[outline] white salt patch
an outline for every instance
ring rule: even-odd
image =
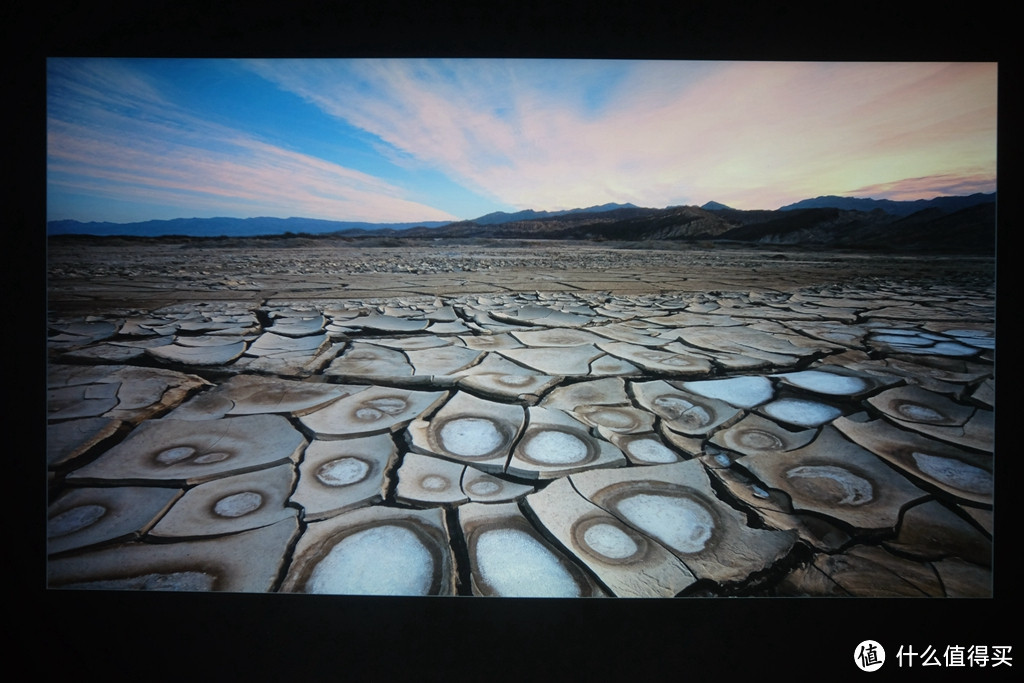
[[[778,375],[785,378],[791,383],[806,390],[831,395],[851,395],[865,390],[868,386],[866,381],[860,378],[847,376],[816,370],[805,371]]]
[[[750,376],[716,380],[687,382],[683,385],[688,390],[705,397],[719,399],[737,407],[750,408],[771,399],[773,395],[772,383],[765,377]]]
[[[175,464],[193,456],[197,452],[195,448],[188,446],[181,446],[168,449],[160,452],[156,457],[157,462],[167,465]]]
[[[476,559],[481,576],[499,595],[507,597],[581,597],[580,587],[555,555],[529,534],[518,529],[492,529],[481,534],[476,543]]]
[[[533,378],[527,375],[504,375],[498,378],[498,382],[507,386],[523,386],[533,382]]]
[[[544,430],[534,434],[526,441],[523,451],[526,456],[536,462],[547,464],[567,464],[576,463],[586,459],[589,452],[587,444],[577,437],[565,432],[553,430]]]
[[[316,478],[326,486],[347,486],[363,480],[370,471],[370,466],[358,458],[340,458],[323,464],[316,472]]]
[[[940,342],[930,349],[930,352],[940,355],[951,356],[968,356],[973,355],[978,352],[976,348],[953,342]]]
[[[638,460],[645,462],[658,463],[669,463],[677,461],[680,458],[672,451],[660,443],[653,439],[640,439],[629,442],[626,446],[628,453]]]
[[[106,513],[106,508],[93,504],[88,504],[74,507],[59,514],[49,520],[47,527],[49,538],[58,537],[92,525]]]
[[[470,484],[468,487],[470,493],[481,496],[491,495],[500,491],[501,487],[498,483],[490,480],[477,480]]]
[[[480,456],[494,452],[504,444],[505,440],[504,435],[491,420],[484,418],[458,418],[448,422],[440,429],[440,439],[445,449],[453,454],[465,456]]]
[[[832,484],[826,485],[825,490],[838,497],[837,504],[854,506],[858,506],[870,502],[873,498],[873,487],[869,481],[843,468],[834,466],[800,466],[786,472],[787,478],[825,479]],[[817,487],[816,491],[824,492],[821,487]]]
[[[914,403],[906,402],[898,405],[896,409],[899,414],[908,419],[913,421],[936,422],[944,420],[942,414],[927,406]]]
[[[639,547],[633,539],[618,527],[605,523],[598,523],[587,528],[583,535],[583,540],[590,549],[599,554],[612,559],[623,559],[638,553]]]
[[[391,415],[397,415],[407,408],[408,401],[400,397],[381,397],[367,401],[367,404],[379,410],[384,413]]]
[[[738,443],[745,447],[753,450],[768,451],[782,450],[785,446],[781,439],[776,435],[765,430],[754,428],[743,429],[735,436]]]
[[[619,501],[616,508],[629,522],[677,551],[684,553],[695,553],[704,549],[714,532],[714,519],[710,512],[701,504],[690,498],[640,493],[630,496]]]
[[[993,491],[993,481],[992,474],[982,469],[967,464],[955,459],[914,452],[912,456],[919,469],[923,472],[946,484],[964,491],[980,494],[987,494]]]
[[[420,487],[428,491],[440,492],[449,488],[450,484],[449,480],[439,475],[428,475],[420,481]]]
[[[429,551],[412,531],[404,527],[393,525],[380,525],[349,535],[337,544],[315,567],[305,587],[306,592],[318,593],[372,595],[425,595],[429,593],[433,577],[434,561]]]
[[[228,496],[219,500],[214,507],[214,512],[223,517],[229,517],[233,518],[240,517],[256,510],[261,506],[263,499],[259,493],[250,491],[248,492],[242,492]]]
[[[839,416],[842,412],[834,407],[808,400],[787,398],[778,400],[765,406],[764,410],[769,416],[791,424],[810,427],[823,424]]]
[[[677,420],[688,426],[697,428],[708,424],[713,420],[711,415],[703,406],[695,406],[682,414]]]
[[[363,407],[356,410],[354,415],[358,419],[365,422],[371,422],[379,420],[384,417],[384,413],[372,407]]]
[[[682,416],[685,412],[694,408],[695,404],[680,397],[670,396],[662,396],[654,399],[653,404],[663,410],[669,417],[674,418]]]

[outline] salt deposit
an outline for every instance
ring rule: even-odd
[[[315,567],[306,586],[306,592],[363,595],[428,595],[434,569],[432,556],[415,533],[404,527],[393,525],[382,525],[351,534],[337,543]]]
[[[556,598],[579,597],[581,593],[579,586],[557,557],[530,535],[518,529],[502,528],[485,531],[478,537],[476,545],[476,560],[481,576],[497,595],[505,597],[541,597]]]

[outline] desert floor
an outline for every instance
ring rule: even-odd
[[[995,258],[978,256],[817,252],[805,249],[525,242],[307,239],[51,240],[47,253],[47,392],[48,586],[52,588],[423,595],[670,597],[707,596],[991,596],[995,422]]]

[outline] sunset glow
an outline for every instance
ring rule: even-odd
[[[495,211],[558,210],[615,202],[651,207],[718,202],[740,209],[774,209],[809,197],[836,195],[906,200],[996,191],[997,65],[993,63],[889,63],[531,60],[315,60],[52,59],[47,62],[47,219],[124,222],[185,217],[301,217],[348,221],[397,222],[462,220]]]

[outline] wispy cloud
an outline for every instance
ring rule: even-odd
[[[109,198],[111,205],[151,205],[170,215],[272,215],[376,221],[455,220],[502,208],[564,209],[615,201],[650,206],[718,201],[740,208],[772,208],[822,194],[900,196],[969,188],[991,192],[996,182],[996,64],[923,63],[798,63],[540,60],[252,60],[192,62],[177,70],[158,60],[55,60],[48,61],[48,213],[70,213],[86,199]],[[216,105],[190,94],[212,82],[240,96],[214,98]],[[494,205],[472,214],[460,207]]]
[[[606,201],[629,201],[650,205],[715,197],[723,201],[783,203],[827,190],[837,194],[851,192],[871,181],[898,182],[901,178],[954,173],[983,166],[994,180],[995,68],[990,64],[702,63],[646,62],[614,64],[618,79],[605,83],[600,62],[557,63],[545,81],[542,64],[504,61],[386,61],[324,62],[284,61],[250,63],[251,68],[288,91],[301,95],[327,112],[380,138],[395,158],[430,166],[503,203],[524,207],[564,208]],[[589,108],[586,92],[604,88],[605,107]]]
[[[241,131],[203,120],[167,101],[149,80],[139,76],[128,63],[83,61],[58,65],[51,75],[47,152],[50,193],[89,191],[134,202],[145,200],[180,207],[183,216],[196,211],[236,212],[240,215],[288,215],[349,220],[385,221],[450,220],[455,216],[406,198],[406,191],[377,177],[268,143]]]

